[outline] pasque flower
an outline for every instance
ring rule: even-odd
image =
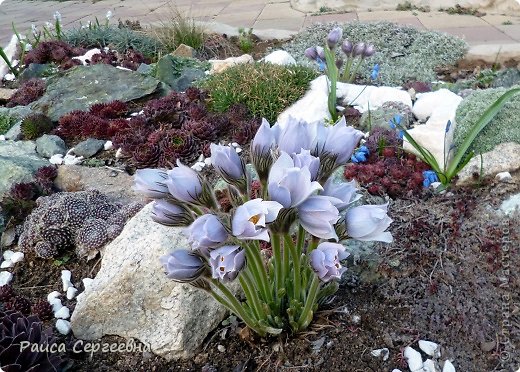
[[[342,43],[341,47],[342,51],[348,56],[352,53],[353,47],[353,43],[348,40],[346,40]]]
[[[354,57],[359,56],[364,57],[364,53],[366,48],[366,44],[363,42],[358,42],[360,43],[356,43],[353,47],[352,54]]]
[[[246,183],[245,163],[244,162],[237,153],[235,149],[230,146],[217,145],[212,143],[210,146],[211,154],[211,163],[219,174],[222,176],[225,181],[238,187],[243,187]]]
[[[184,230],[184,233],[187,237],[193,249],[201,249],[204,251],[208,248],[214,248],[224,242],[228,237],[228,233],[222,224],[216,216],[212,214],[206,214],[196,219],[188,228]]]
[[[312,132],[307,122],[296,119],[292,117],[290,117],[284,128],[280,132],[278,140],[278,147],[280,151],[283,151],[289,154],[298,153],[303,149],[310,149],[312,142]],[[274,127],[279,126],[276,123]]]
[[[164,171],[156,169],[141,169],[136,171],[134,181],[134,185],[133,189],[137,192],[149,198],[158,199],[167,197],[169,195],[168,188],[166,182],[168,178],[168,174]]]
[[[187,226],[191,224],[194,220],[192,213],[184,206],[174,202],[163,199],[153,201],[152,210],[152,220],[161,224],[168,226]]]
[[[361,198],[361,195],[356,193],[358,190],[356,187],[356,183],[354,180],[350,182],[335,183],[330,177],[323,187],[324,189],[321,195],[332,197],[341,200],[333,204],[340,212],[344,210],[351,204]]]
[[[340,279],[342,274],[346,271],[346,268],[341,266],[340,261],[348,257],[349,253],[345,251],[345,247],[341,244],[328,242],[323,242],[316,247],[310,254],[310,263],[312,268],[315,272],[320,280],[327,283],[333,279]]]
[[[383,205],[364,205],[352,208],[347,211],[345,217],[347,232],[350,237],[362,241],[380,241],[389,243],[393,241],[393,238],[390,232],[385,231],[393,221],[387,214],[388,203]]]
[[[316,61],[316,60],[318,57],[318,53],[315,45],[314,47],[310,47],[305,50],[304,53],[305,56],[312,61]]]
[[[269,234],[265,225],[274,221],[277,217],[279,212],[283,207],[281,204],[275,201],[264,201],[258,198],[247,202],[237,208],[232,219],[232,234],[239,239],[263,240],[269,242],[270,240]]]
[[[339,220],[339,212],[335,204],[342,204],[341,200],[331,197],[320,195],[315,195],[310,197],[298,207],[298,215],[301,226],[309,233],[317,237],[324,239],[332,239],[339,240],[333,225]]]
[[[311,195],[315,192],[322,189],[321,185],[317,182],[311,180],[311,174],[307,166],[300,168],[295,166],[294,161],[287,153],[283,152],[273,165],[270,171],[268,181],[268,190],[271,199],[276,201],[286,208],[296,207],[307,199]]]
[[[329,33],[326,40],[327,41],[327,45],[331,50],[335,48],[335,47],[339,42],[342,36],[342,32],[343,32],[342,28],[338,27],[334,27]]]
[[[251,160],[258,174],[260,181],[265,183],[268,175],[269,170],[273,162],[271,151],[277,144],[280,129],[279,125],[272,126],[271,128],[267,120],[263,119],[261,124],[250,146],[251,152]]]
[[[212,278],[219,279],[224,282],[231,282],[236,278],[245,265],[245,251],[239,246],[223,246],[210,252],[210,263],[212,271]]]
[[[175,281],[187,283],[198,279],[203,273],[205,269],[205,264],[203,258],[197,254],[184,249],[180,249],[172,252],[167,255],[161,257],[160,260],[164,267],[168,278],[172,279]]]
[[[320,165],[320,159],[310,154],[310,150],[303,149],[297,154],[293,153],[292,158],[294,162],[294,166],[300,168],[307,167],[311,175],[311,181],[315,181],[317,178]]]
[[[177,200],[188,203],[200,203],[203,191],[203,185],[200,177],[198,173],[189,167],[184,165],[177,159],[177,167],[167,172],[168,178],[165,183],[171,195]]]

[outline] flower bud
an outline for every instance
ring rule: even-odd
[[[160,260],[164,267],[168,278],[178,282],[187,283],[191,282],[199,278],[203,273],[205,269],[204,259],[195,253],[182,249],[171,252],[167,255],[161,257]]]
[[[327,37],[327,44],[330,50],[334,49],[340,40],[342,36],[342,29],[339,27],[334,27],[329,33]]]
[[[343,59],[339,58],[337,59],[336,59],[335,63],[337,68],[338,68],[339,71],[343,65],[344,62]]]
[[[211,214],[207,214],[198,218],[183,232],[188,238],[188,240],[194,250],[202,248],[214,248],[227,240],[228,234],[225,228],[216,216]]]
[[[341,244],[328,242],[325,242],[318,245],[317,248],[310,253],[310,264],[320,280],[327,283],[333,279],[340,279],[342,274],[347,270],[341,266],[340,261],[348,257],[349,254],[345,251],[345,247]]]
[[[191,213],[185,206],[164,199],[153,201],[152,212],[152,220],[158,223],[168,226],[189,226],[194,220],[194,219]]]
[[[319,46],[317,46],[316,49],[317,53],[319,58],[324,61],[325,59],[325,53],[323,48]]]
[[[353,48],[353,44],[349,40],[345,40],[342,44],[341,47],[342,51],[348,56],[352,53]]]
[[[210,263],[212,271],[212,278],[219,279],[224,282],[231,282],[237,277],[240,271],[244,268],[246,260],[245,259],[245,250],[241,249],[240,246],[223,246],[210,252]]]
[[[188,203],[203,205],[211,208],[215,206],[215,202],[212,193],[210,185],[200,177],[198,173],[189,167],[185,166],[177,159],[177,167],[167,172],[168,178],[164,183],[165,183],[170,193],[176,200]]]
[[[148,198],[157,199],[164,198],[168,196],[168,188],[165,182],[167,181],[168,177],[167,173],[163,171],[156,169],[141,169],[137,170],[134,178],[134,183],[133,190],[143,195]]]
[[[374,45],[370,44],[367,44],[364,50],[363,56],[366,57],[371,57],[375,52],[376,51]]]
[[[210,146],[211,154],[211,163],[223,179],[227,182],[238,187],[242,192],[246,187],[246,178],[245,165],[244,161],[240,158],[235,149],[230,146],[226,146],[216,145],[212,143]]]
[[[312,61],[314,61],[316,60],[318,56],[318,53],[315,45],[314,47],[310,47],[305,50],[304,55],[309,59]]]
[[[356,43],[353,47],[352,54],[354,57],[359,56],[363,57],[366,46],[367,45],[363,42],[358,42],[360,43]]]

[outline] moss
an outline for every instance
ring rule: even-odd
[[[17,119],[17,118],[10,115],[6,113],[0,113],[0,135],[4,134],[16,123]]]
[[[435,67],[453,64],[464,56],[467,46],[463,40],[449,35],[431,31],[421,31],[411,27],[401,26],[387,22],[368,23],[352,22],[343,24],[333,23],[313,25],[297,35],[292,41],[282,46],[284,50],[289,51],[299,64],[309,65],[313,64],[304,56],[305,49],[314,45],[323,45],[329,31],[336,26],[341,26],[343,30],[343,39],[347,39],[353,42],[366,42],[374,44],[377,50],[375,55],[367,59],[362,63],[360,71],[360,81],[369,81],[371,70],[376,63],[380,65],[380,75],[375,84],[380,85],[401,85],[408,81],[432,81],[436,79]]]
[[[481,153],[490,151],[497,145],[502,143],[513,142],[520,143],[520,125],[518,125],[518,119],[520,116],[520,95],[516,95],[512,99],[508,101],[496,116],[476,138],[471,147],[477,153]],[[460,146],[469,133],[474,124],[488,107],[496,101],[508,89],[502,88],[476,91],[462,101],[457,110],[456,117],[456,125],[454,133],[454,146]]]
[[[272,125],[276,120],[277,116],[286,108],[298,100],[306,91],[310,82],[317,76],[316,72],[309,68],[300,66],[288,67],[280,66],[267,63],[257,63],[255,64],[244,64],[231,67],[220,74],[214,75],[201,83],[202,87],[210,92],[210,107],[217,112],[225,112],[234,104],[242,103],[246,105],[252,115],[257,118],[266,118]]]

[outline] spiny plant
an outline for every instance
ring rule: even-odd
[[[47,116],[43,114],[39,113],[35,113],[27,116],[22,120],[20,129],[23,136],[26,140],[34,140],[41,136],[50,132],[54,127],[52,120]]]
[[[39,99],[45,92],[46,88],[46,84],[44,80],[36,78],[32,78],[22,83],[21,85],[11,98],[7,104],[7,107],[23,106],[33,102]]]

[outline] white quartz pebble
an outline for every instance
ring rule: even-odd
[[[512,178],[511,174],[508,172],[499,172],[501,173],[497,173],[495,177],[498,181],[502,181],[502,182],[511,180]]]
[[[48,302],[52,305],[52,309],[54,313],[55,313],[60,310],[63,306],[60,299],[56,298],[53,299],[50,299],[52,300]]]
[[[70,331],[71,329],[70,322],[66,320],[62,319],[58,319],[56,323],[56,327],[59,332],[64,335],[67,335]]]
[[[109,150],[113,149],[113,145],[112,141],[106,141],[104,145],[104,150]]]
[[[76,295],[78,291],[75,287],[71,286],[67,289],[66,297],[70,300],[73,299]]]
[[[62,270],[61,275],[61,277],[63,285],[63,291],[67,291],[68,288],[72,286],[73,286],[71,280],[71,272],[68,270]]]
[[[209,157],[205,159],[204,162],[206,165],[211,165],[211,158]]]
[[[232,144],[231,142],[231,146],[236,147],[240,146],[239,145],[237,142],[233,142]]]
[[[432,356],[440,357],[440,348],[438,344],[431,341],[421,340],[419,340],[418,345],[419,343],[419,348],[425,353],[428,355],[434,357]]]
[[[122,149],[120,148],[118,148],[115,155],[116,158],[121,158],[122,156]]]
[[[67,306],[62,306],[59,310],[54,313],[55,317],[59,319],[69,319],[70,317],[70,311]]]
[[[12,255],[15,253],[14,251],[10,250],[6,250],[5,252],[4,250],[3,256],[4,260],[11,260]]]
[[[404,351],[404,357],[406,360],[408,364],[408,366],[411,372],[419,372],[422,370],[423,364],[421,354],[417,351],[409,346],[407,346]]]
[[[242,151],[242,149],[238,147],[237,146],[236,151],[237,153],[241,153]]]
[[[63,155],[61,154],[55,154],[49,158],[49,162],[52,164],[57,165],[61,165],[63,162]]]
[[[446,360],[443,367],[442,372],[456,372],[455,368],[452,363],[448,360]]]
[[[6,271],[2,271],[1,273],[0,271],[0,286],[6,285],[10,283],[12,280],[13,276],[10,272]]]
[[[382,358],[384,362],[385,361],[389,358],[389,349],[387,348],[382,348],[380,349],[372,350],[370,354],[375,357]]]
[[[10,260],[4,260],[0,265],[0,269],[2,269],[14,267],[14,262],[13,262]]]
[[[426,372],[438,372],[438,370],[435,365],[435,363],[432,359],[428,359],[424,362],[423,367],[423,371]]]
[[[47,295],[47,301],[52,304],[51,301],[51,300],[56,299],[62,294],[59,293],[61,292],[55,291],[52,292]]]
[[[11,255],[10,259],[13,263],[17,263],[23,261],[24,257],[24,253],[22,252],[15,252]]]

